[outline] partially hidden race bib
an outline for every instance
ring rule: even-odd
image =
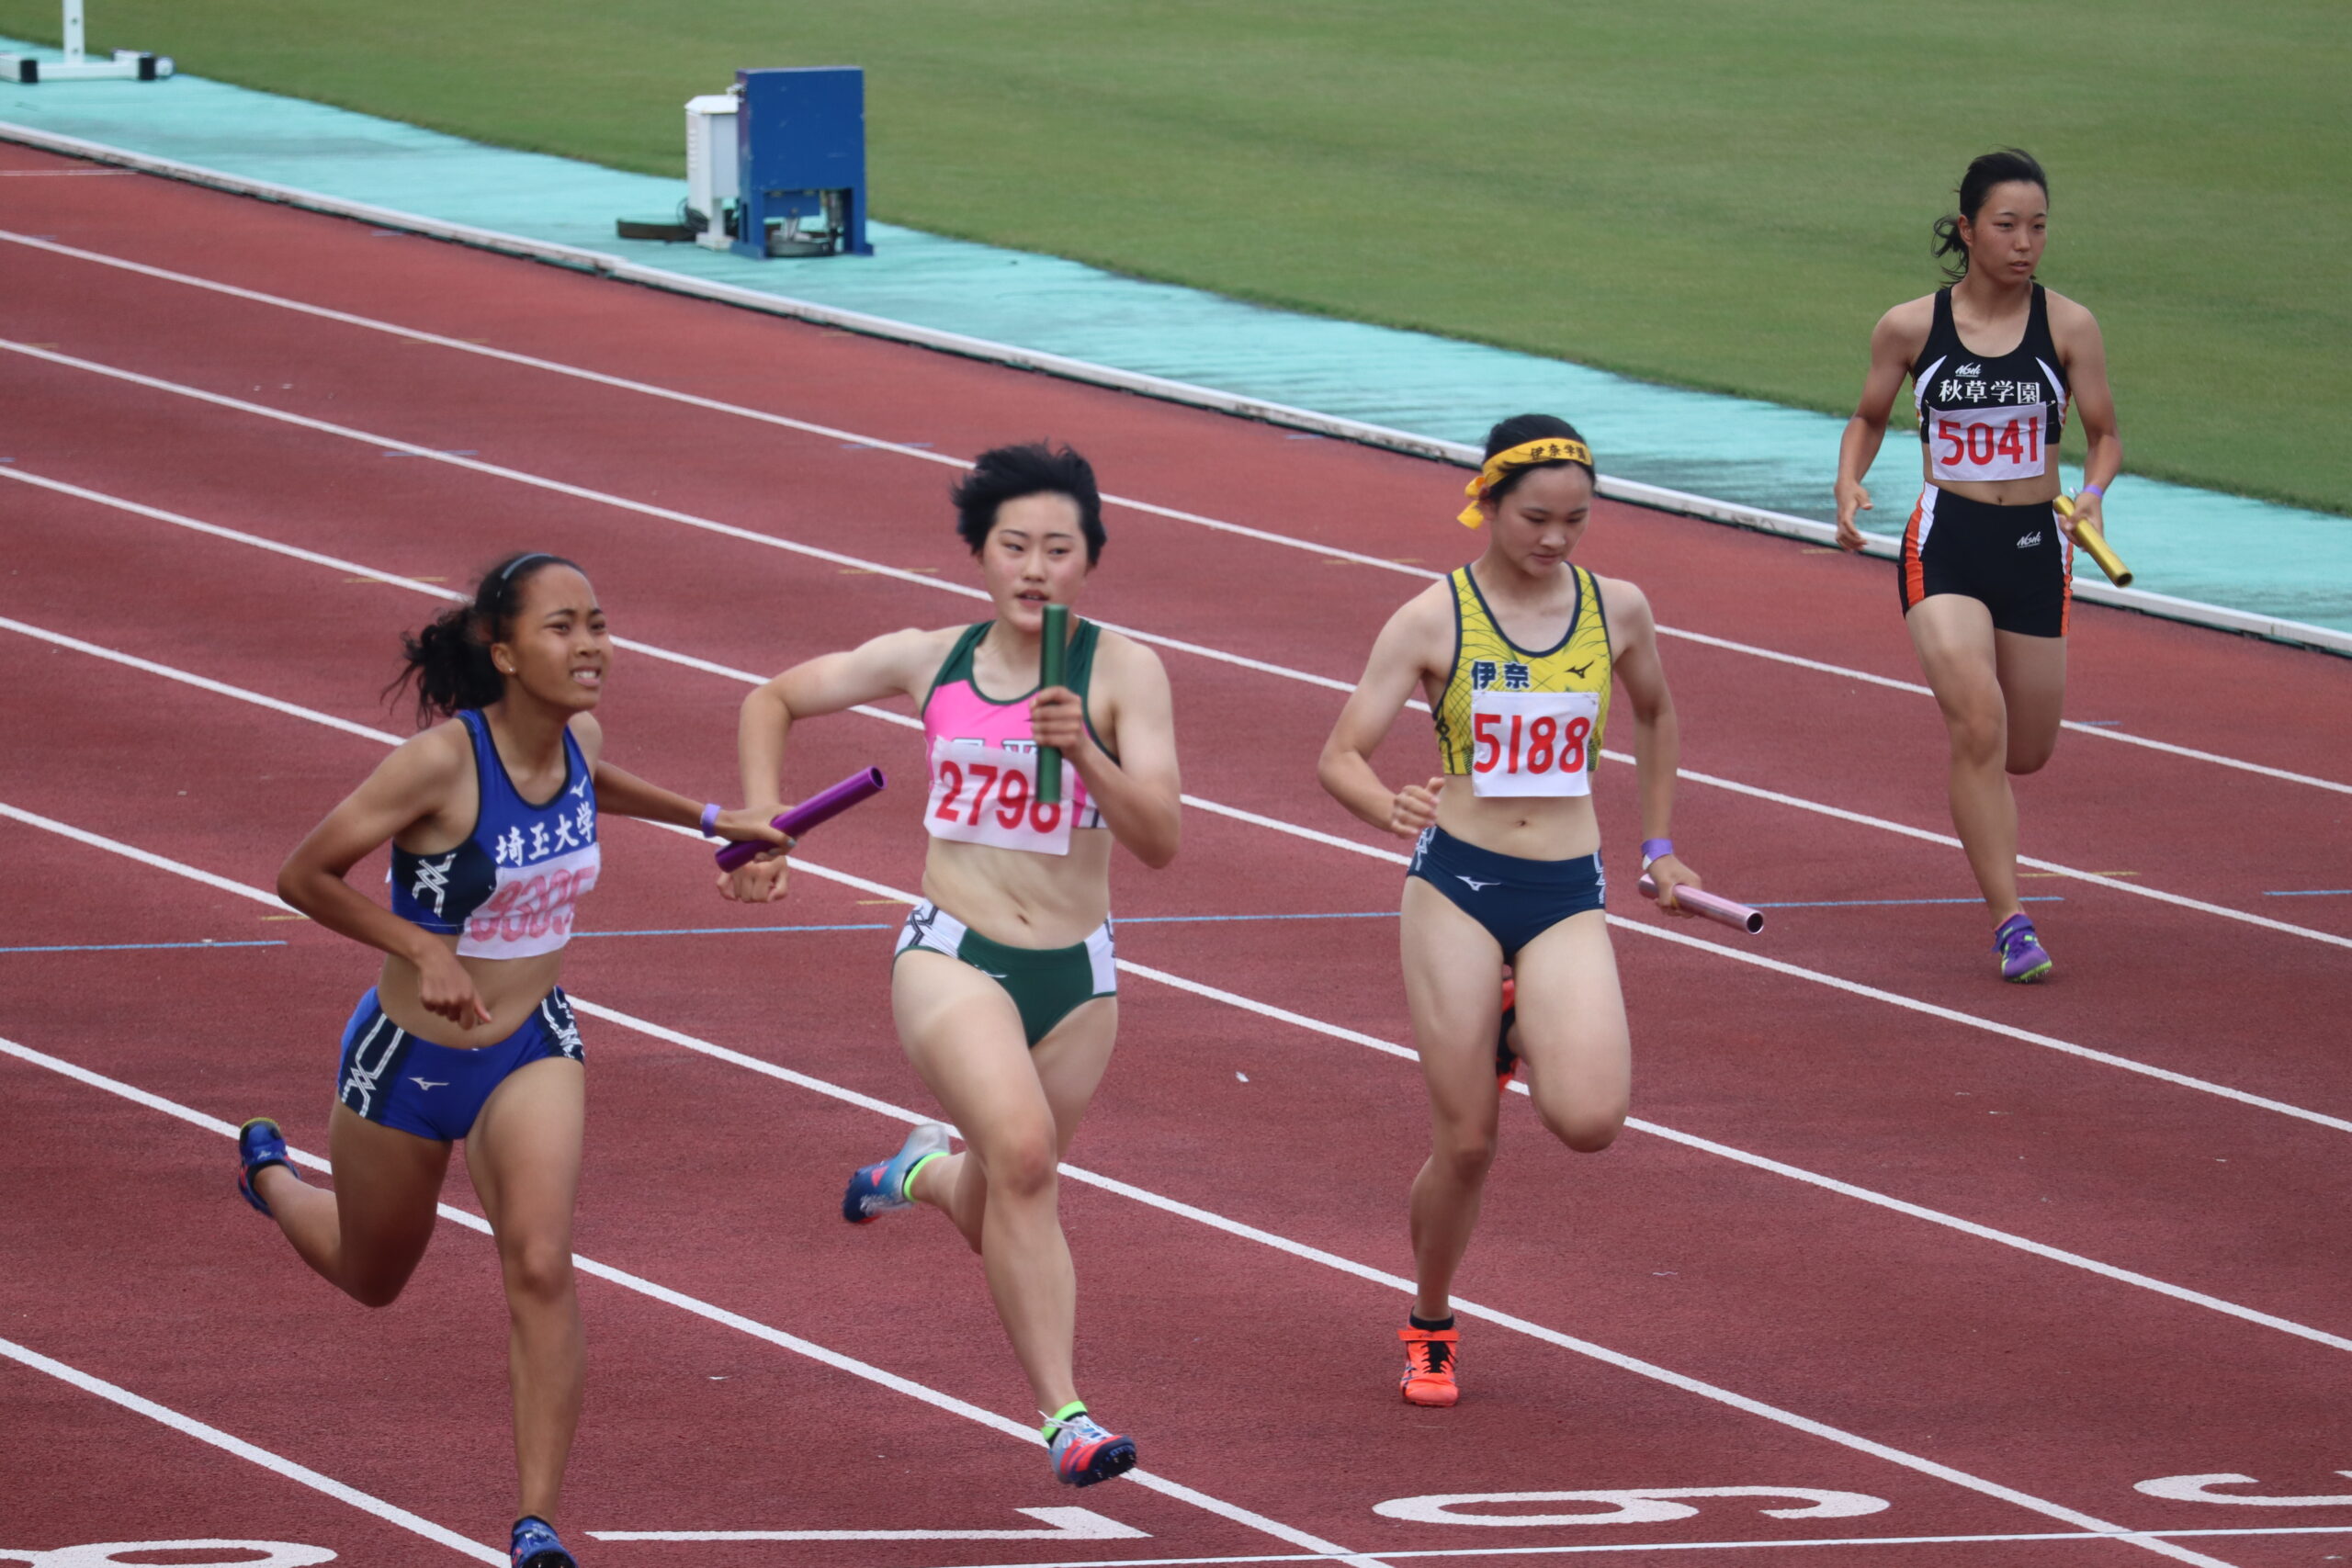
[[[928,831],[935,838],[1053,855],[1068,855],[1081,783],[1064,758],[1062,801],[1048,807],[1036,801],[1036,752],[1027,742],[1015,749],[967,740],[948,740],[939,743],[933,759],[931,793],[924,818]]]
[[[593,844],[525,866],[499,865],[494,893],[463,922],[458,950],[460,956],[503,958],[533,956],[560,949],[568,942],[574,922],[576,902],[595,886],[601,863],[600,850]]]
[[[1590,794],[1589,741],[1600,713],[1600,695],[1589,692],[1508,692],[1487,688],[1474,693],[1471,759],[1472,793],[1478,796],[1572,796]]]
[[[2033,403],[1931,411],[1928,447],[1933,480],[2002,480],[2040,477],[2045,470],[2044,437],[2048,403]]]

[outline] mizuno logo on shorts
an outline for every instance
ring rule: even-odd
[[[416,1083],[422,1090],[429,1090],[435,1087],[447,1087],[447,1080],[432,1081],[424,1079],[420,1077],[412,1077],[410,1081]]]
[[[2021,549],[2038,547],[2043,541],[2043,535],[2040,530],[2018,538],[2017,547]]]
[[[1457,874],[1457,880],[1461,880],[1475,892],[1497,885],[1496,881],[1478,881],[1468,876]]]

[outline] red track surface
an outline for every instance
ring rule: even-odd
[[[2245,1568],[2352,1557],[2352,1506],[2243,1508],[2136,1495],[2139,1480],[2232,1472],[2279,1495],[2340,1494],[2352,1456],[2352,1343],[2346,1297],[2352,1132],[2052,1048],[2078,1045],[2338,1119],[2352,1118],[2352,952],[2307,937],[2056,876],[2033,883],[2060,978],[2032,991],[1996,984],[1971,904],[1781,909],[1754,943],[1790,974],[1624,929],[1618,942],[1640,1054],[1636,1129],[1602,1159],[1570,1157],[1515,1108],[1463,1292],[1556,1337],[1466,1323],[1466,1402],[1441,1415],[1394,1399],[1396,1291],[1334,1264],[1409,1274],[1400,1207],[1425,1136],[1417,1074],[1359,1043],[1130,976],[1122,1053],[1073,1158],[1137,1194],[1073,1177],[1063,1201],[1081,1273],[1082,1384],[1167,1479],[1359,1553],[1607,1546],[1626,1564],[1707,1562],[1710,1543],[2062,1533],[2071,1527],[1969,1478],[2143,1530],[2334,1525],[2348,1532],[2178,1542]],[[933,463],[0,243],[0,337],[85,363],[0,354],[0,467],[393,573],[455,580],[512,545],[555,546],[588,563],[623,636],[760,673],[891,626],[969,618],[970,599],[188,397],[187,387],[890,566],[967,581]],[[364,1314],[306,1274],[231,1192],[223,1138],[12,1054],[0,1056],[1,1336],[476,1540],[498,1540],[511,1495],[496,1281],[487,1242],[452,1224],[399,1306]],[[1453,469],[695,303],[154,181],[0,179],[0,229],[948,455],[1045,433],[1083,446],[1117,494],[1369,555],[1451,564]],[[1144,1562],[1298,1551],[1262,1527],[1132,1483],[1057,1496],[1036,1451],[958,1415],[623,1284],[590,1279],[591,1403],[567,1497],[567,1534],[594,1565]],[[1023,1416],[1023,1391],[970,1260],[930,1219],[853,1231],[832,1217],[842,1174],[900,1135],[888,1114],[592,1018],[594,1122],[578,1236],[582,1256],[997,1414]],[[321,1147],[334,1031],[373,967],[364,953],[254,900],[2,817],[0,948],[271,940],[283,947],[0,953],[0,1037],[228,1122],[266,1110]],[[382,752],[380,743],[17,632],[0,630],[0,803],[261,889],[287,848]],[[88,500],[0,479],[0,616],[377,729],[393,636],[433,610],[415,593]],[[454,1561],[456,1552],[0,1354],[0,1551],[210,1537],[319,1543],[365,1564]],[[2352,932],[2352,898],[2264,898],[2268,888],[2347,886],[2344,794],[2071,733],[2048,774],[2020,784],[2030,853],[2327,934]],[[1159,923],[1159,918],[1390,909],[1395,865],[1198,809],[1170,872],[1119,872],[1123,957],[1386,1042],[1405,1032],[1385,920]],[[596,937],[573,950],[574,995],[840,1089],[923,1110],[884,1014],[885,931]],[[1692,770],[1941,832],[1940,724],[1924,696],[1680,639],[1667,647]],[[1346,680],[1409,578],[1118,506],[1089,614],[1277,666]],[[2141,735],[2324,778],[2352,779],[2343,663],[2086,606],[2074,641],[2075,712]],[[1585,558],[1643,583],[1670,626],[1911,680],[1884,564],[1604,506]],[[1957,851],[1815,811],[1687,784],[1676,833],[1713,884],[1758,901],[1966,897]],[[1193,795],[1364,843],[1311,782],[1335,692],[1170,650]],[[619,828],[591,919],[603,931],[894,923],[896,905],[805,873],[786,907],[751,913],[711,897],[691,844]],[[1486,1529],[1378,1517],[1374,1504],[1413,1495],[1771,1485],[1858,1491],[1890,1506],[1864,1517],[1772,1520],[1773,1498],[1709,1499],[1679,1522]],[[691,792],[729,794],[734,681],[628,654],[605,709],[616,755]],[[1025,1529],[1016,1508],[1080,1506],[1149,1535],[1107,1541],[596,1543],[597,1529]],[[1759,1562],[2038,1565],[2152,1562],[2148,1544],[2069,1540],[1785,1547]],[[815,863],[904,889],[920,868],[910,795],[829,826]],[[911,732],[846,716],[795,742],[808,781],[872,760],[910,776]],[[2121,1280],[1801,1179],[1807,1172],[2141,1276]],[[1580,1353],[1563,1334],[1775,1408],[1764,1412]],[[1610,844],[1633,839],[1628,770],[1611,769]],[[1401,773],[1427,749],[1415,716],[1388,760]],[[66,165],[0,147],[0,171]],[[1797,1168],[1760,1169],[1675,1132]]]

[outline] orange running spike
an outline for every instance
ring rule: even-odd
[[[1456,1378],[1459,1330],[1425,1330],[1409,1326],[1397,1331],[1407,1348],[1407,1367],[1400,1380],[1401,1393],[1406,1402],[1428,1407],[1450,1407],[1457,1402],[1460,1392]]]

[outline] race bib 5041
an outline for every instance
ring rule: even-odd
[[[1928,446],[1933,480],[2001,480],[2039,477],[2046,470],[2043,439],[2048,404],[2037,403],[1931,412]]]
[[[1473,695],[1471,773],[1474,795],[1482,796],[1571,796],[1590,794],[1589,750],[1600,705],[1599,694],[1585,692],[1544,693],[1498,691],[1490,688],[1477,691]]]
[[[932,837],[1055,855],[1069,854],[1080,783],[1067,761],[1063,760],[1063,799],[1051,807],[1036,801],[1036,754],[1034,747],[1012,748],[949,739],[939,743],[933,761],[931,792],[924,819]]]

